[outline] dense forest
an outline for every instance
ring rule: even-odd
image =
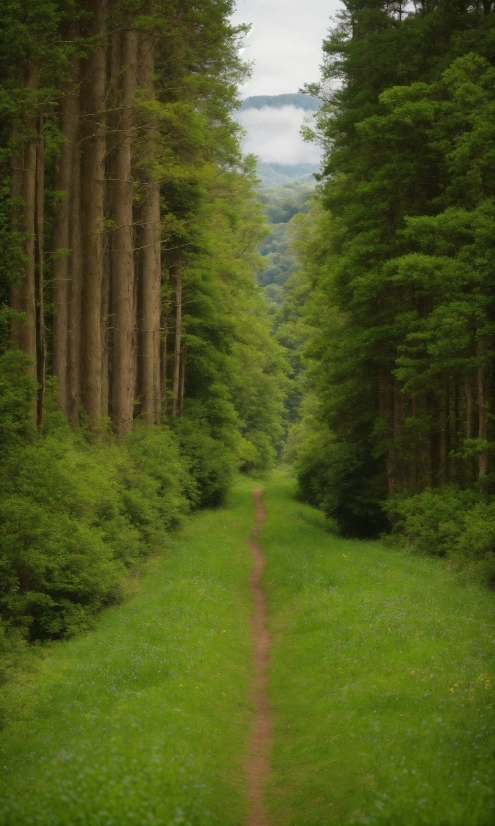
[[[304,339],[305,389],[302,414],[292,431],[290,455],[295,456],[300,484],[307,499],[323,508],[346,536],[373,536],[391,529],[405,536],[408,545],[451,557],[452,564],[465,563],[486,580],[495,581],[494,368],[495,299],[495,133],[494,129],[495,9],[491,1],[425,0],[411,3],[376,0],[348,0],[324,44],[323,80],[307,90],[323,99],[314,136],[323,144],[325,155],[317,196],[310,214],[300,220],[295,243],[303,265],[288,283],[283,320],[287,334]]]
[[[237,54],[244,30],[230,25],[231,0],[201,0],[193,5],[170,0],[143,3],[132,0],[8,0],[2,6],[0,25],[1,122],[0,133],[0,542],[3,550],[0,562],[0,645],[9,650],[17,638],[41,639],[64,636],[86,625],[96,610],[120,597],[125,572],[138,564],[139,556],[162,545],[164,535],[193,507],[219,504],[237,468],[260,471],[271,466],[280,437],[286,368],[282,349],[270,336],[270,322],[255,279],[265,219],[254,189],[255,164],[241,156],[239,127],[234,117],[238,85],[246,71]]]

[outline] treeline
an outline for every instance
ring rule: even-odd
[[[232,115],[244,69],[236,54],[242,30],[230,26],[231,0],[201,0],[193,4],[169,0],[142,3],[135,0],[5,0],[0,21],[0,304],[0,451],[1,565],[0,613],[8,635],[16,628],[33,638],[65,635],[121,591],[120,576],[192,507],[220,503],[235,469],[264,470],[275,460],[285,384],[283,351],[269,336],[269,321],[255,279],[264,220],[254,189],[254,163],[241,158],[238,126]]]
[[[264,107],[280,108],[284,106],[292,106],[309,111],[317,111],[320,106],[320,101],[315,97],[299,93],[293,93],[289,94],[252,96],[245,99],[242,104],[241,109],[243,110],[251,108],[260,109]]]
[[[289,316],[302,304],[308,393],[296,448],[300,484],[307,498],[323,507],[347,535],[370,536],[393,527],[406,533],[409,543],[443,555],[448,548],[482,562],[489,578],[495,578],[493,424],[495,301],[495,112],[493,94],[495,74],[495,14],[493,1],[437,0],[416,3],[349,0],[325,44],[322,85],[308,89],[326,99],[319,114],[319,138],[327,148],[318,198],[311,217],[301,224],[298,243],[304,264],[288,298]],[[470,528],[470,542],[459,539]]]

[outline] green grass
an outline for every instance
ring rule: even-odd
[[[441,561],[415,556],[376,543],[340,540],[325,532],[324,518],[317,511],[294,500],[294,482],[278,474],[264,487],[267,518],[261,540],[268,560],[265,577],[273,642],[269,692],[276,720],[270,803],[274,826],[329,826],[353,823],[395,826],[492,826],[495,822],[494,692],[495,672],[495,594],[460,583]]]
[[[326,532],[322,514],[294,500],[294,481],[277,472],[265,486],[266,521],[261,540],[268,560],[265,575],[273,640],[269,687],[275,722],[270,802],[273,826],[334,826],[352,823],[397,826],[494,826],[494,772],[495,595],[461,583],[441,561],[414,556],[374,543],[339,540]],[[244,768],[252,714],[249,690],[252,679],[251,599],[248,584],[251,562],[246,540],[253,527],[252,480],[241,480],[226,508],[196,515],[161,557],[150,560],[128,603],[104,612],[95,631],[47,649],[36,668],[13,681],[6,696],[7,723],[0,735],[0,826],[242,826],[247,814]]]
[[[109,609],[100,618],[97,629],[71,641],[53,645],[31,676],[25,674],[11,684],[6,703],[11,718],[0,735],[0,823],[4,826],[152,826],[215,824],[238,826],[245,821],[246,805],[243,771],[252,714],[249,692],[252,675],[249,575],[251,560],[246,541],[254,520],[250,481],[241,482],[226,508],[196,515],[177,540],[172,540],[166,554],[149,562],[134,596],[122,607]]]

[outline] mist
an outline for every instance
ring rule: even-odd
[[[293,165],[303,163],[319,163],[322,152],[318,146],[304,142],[300,134],[300,129],[304,119],[308,116],[308,112],[294,106],[284,106],[280,108],[266,106],[260,109],[249,108],[237,114],[237,118],[247,133],[242,143],[243,152],[258,155],[260,162]]]

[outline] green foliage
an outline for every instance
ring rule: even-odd
[[[31,640],[65,637],[90,626],[94,615],[103,607],[119,600],[122,594],[126,571],[136,565],[140,557],[162,547],[166,534],[180,523],[188,508],[185,493],[193,484],[175,437],[165,428],[139,428],[122,444],[86,442],[81,433],[72,434],[59,413],[47,416],[47,433],[39,436],[29,429],[31,381],[22,382],[11,366],[25,368],[25,358],[17,351],[6,351],[2,361],[3,402],[0,419],[0,429],[9,436],[1,458],[0,491],[0,616],[10,634],[24,633]],[[32,433],[29,442],[24,437],[26,432]]]
[[[392,499],[387,504],[387,511],[390,517],[396,538],[402,546],[414,551],[447,558],[452,566],[462,571],[466,577],[492,587],[495,585],[495,503],[491,501],[478,501],[475,491],[446,486],[439,490],[428,489],[413,497]]]
[[[216,507],[224,503],[230,489],[237,462],[237,455],[224,443],[213,438],[208,428],[206,419],[201,417],[196,408],[194,420],[190,415],[177,421],[174,429],[179,441],[182,453],[186,457],[188,464],[188,470],[192,481],[187,490],[188,497],[194,507]]]
[[[380,512],[388,496],[406,497],[447,485],[494,494],[490,469],[495,433],[489,412],[494,401],[494,223],[493,132],[494,12],[491,4],[433,2],[412,8],[378,1],[373,3],[348,3],[324,47],[323,87],[328,97],[317,116],[320,137],[326,146],[325,173],[316,195],[319,201],[306,221],[299,222],[297,248],[302,267],[288,282],[288,333],[305,341],[300,354],[306,369],[304,381],[317,399],[310,412],[304,409],[292,446],[304,495],[336,519],[346,535],[374,535],[387,524]],[[422,541],[433,553],[435,542],[425,529]],[[338,80],[332,93],[325,84]]]
[[[264,498],[267,515],[261,539],[267,559],[265,577],[272,637],[269,691],[275,718],[272,770],[269,788],[270,820],[275,826],[302,824],[400,826],[488,826],[495,815],[493,742],[495,673],[493,622],[494,594],[474,585],[466,586],[442,560],[416,556],[376,543],[344,540],[329,534],[323,514],[294,499],[295,481],[277,474],[265,486]]]
[[[239,779],[244,769],[251,727],[251,603],[248,585],[251,557],[246,540],[254,520],[251,484],[244,482],[229,500],[228,507],[192,516],[181,535],[168,539],[167,553],[141,564],[132,583],[132,600],[104,613],[95,629],[74,639],[51,645],[3,690],[1,743],[0,816],[1,826],[23,826],[33,820],[41,826],[82,823],[86,826],[98,826],[111,820],[133,826],[175,824],[186,826],[237,826],[247,819],[247,796]],[[140,455],[147,450],[138,437]],[[26,785],[26,765],[31,779]]]
[[[9,452],[11,448],[18,445],[20,441],[34,435],[30,419],[31,406],[36,390],[33,380],[29,377],[27,369],[29,360],[25,354],[12,349],[0,354],[0,457]]]
[[[286,383],[281,348],[269,337],[267,313],[253,277],[260,260],[256,248],[264,232],[264,217],[254,191],[255,159],[243,159],[239,147],[240,127],[231,114],[238,104],[238,87],[247,71],[236,50],[244,28],[231,26],[232,0],[204,0],[192,5],[173,0],[154,4],[152,16],[135,1],[113,4],[105,48],[117,29],[152,30],[156,36],[155,93],[151,98],[140,89],[136,97],[133,154],[137,175],[160,181],[162,233],[164,360],[162,375],[166,374],[163,426],[145,428],[139,423],[140,399],[136,399],[136,429],[124,441],[113,440],[108,421],[96,441],[83,428],[72,434],[63,416],[56,411],[51,349],[55,324],[51,273],[54,213],[68,193],[54,191],[61,143],[59,100],[66,94],[74,57],[86,58],[96,41],[87,37],[92,15],[69,0],[18,3],[7,0],[0,21],[0,67],[3,85],[0,94],[0,487],[0,615],[10,644],[16,635],[31,640],[62,638],[89,627],[99,609],[121,599],[126,575],[144,555],[160,550],[191,508],[219,505],[225,498],[235,471],[242,466],[262,471],[271,465],[282,432],[280,420]],[[39,391],[29,377],[27,357],[9,348],[10,288],[23,271],[22,232],[13,232],[12,216],[25,205],[11,197],[11,159],[32,138],[44,153],[44,284],[40,284],[39,249],[36,245],[37,341],[40,352],[47,345],[47,374],[43,433],[36,433],[31,421],[34,398]],[[177,416],[169,416],[175,342],[174,283],[179,272],[183,283],[181,358],[185,381],[185,400]],[[135,186],[136,207],[144,188]],[[106,175],[112,164],[110,139]],[[106,230],[116,229],[109,219]]]
[[[271,233],[261,242],[260,253],[266,260],[264,267],[258,271],[257,280],[261,287],[282,287],[297,267],[297,261],[291,249],[292,234],[290,221],[295,215],[308,212],[310,205],[310,197],[314,188],[311,184],[290,183],[279,187],[261,189],[259,195],[260,201],[265,205],[267,218]],[[279,305],[281,300],[281,290],[276,292],[272,289],[266,291],[267,296]]]

